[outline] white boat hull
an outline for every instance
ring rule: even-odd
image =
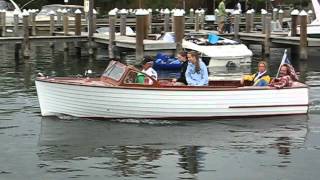
[[[56,83],[36,80],[36,85],[42,116],[54,116],[62,114],[79,117],[104,118],[143,118],[182,119],[195,118],[204,119],[218,117],[262,116],[273,115],[306,114],[308,110],[308,87],[299,88],[281,89],[246,89],[244,88],[232,90],[192,90],[190,87],[189,90],[151,89],[145,89],[113,87],[98,87]]]

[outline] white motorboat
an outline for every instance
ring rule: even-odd
[[[239,81],[210,81],[208,86],[173,86],[169,80],[155,80],[131,66],[126,66],[113,60],[106,69],[101,78],[92,79],[84,78],[74,78],[40,77],[35,81],[42,116],[53,116],[68,115],[78,117],[101,118],[111,119],[134,118],[169,119],[186,120],[211,119],[225,117],[236,117],[304,114],[308,112],[309,103],[308,98],[308,86],[299,82],[295,82],[292,87],[277,89],[269,87],[241,87]],[[144,76],[142,82],[140,74]]]
[[[63,11],[61,10],[66,9],[70,21],[74,21],[75,18],[74,18],[76,10],[80,10],[82,14],[83,18],[82,18],[83,20],[81,21],[85,21],[84,16],[84,7],[79,5],[71,5],[53,4],[49,4],[51,5],[46,5],[42,7],[40,11],[36,16],[36,21],[39,22],[46,22],[50,21],[50,13],[52,10],[55,14],[54,19],[57,20],[57,15],[58,11]]]
[[[251,65],[251,59],[253,54],[251,50],[247,46],[236,41],[217,36],[213,34],[217,39],[214,43],[209,42],[208,38],[197,38],[190,35],[185,37],[182,44],[183,48],[187,50],[192,50],[196,51],[200,53],[203,60],[208,62],[208,68],[217,67],[238,67]],[[170,42],[174,42],[174,33],[167,33],[160,39]]]

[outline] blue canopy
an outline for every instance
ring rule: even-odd
[[[208,39],[209,43],[214,44],[216,44],[218,41],[220,37],[215,34],[209,34]]]

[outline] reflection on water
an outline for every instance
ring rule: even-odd
[[[42,179],[51,180],[72,178],[81,179],[213,179],[279,179],[317,179],[320,162],[317,160],[320,154],[320,127],[319,116],[320,108],[319,83],[320,76],[318,56],[311,56],[308,61],[292,61],[296,68],[300,73],[300,78],[310,86],[310,114],[306,116],[288,116],[261,118],[227,119],[216,121],[163,121],[130,119],[109,121],[98,121],[65,116],[40,118],[40,111],[34,85],[35,76],[39,72],[52,76],[70,76],[83,75],[85,70],[91,69],[97,74],[102,72],[107,63],[104,58],[90,59],[84,55],[78,59],[72,49],[68,52],[64,53],[58,49],[63,46],[56,45],[54,51],[46,44],[40,44],[33,47],[30,60],[26,61],[20,60],[17,67],[14,51],[14,45],[4,46],[0,44],[0,131],[1,151],[0,162],[0,179]],[[268,60],[271,74],[275,74],[284,49],[274,49]],[[252,46],[255,56],[252,65],[247,68],[255,72],[257,63],[260,59],[260,49]],[[159,72],[161,77],[175,77],[177,72]],[[239,70],[231,70],[219,69],[215,72],[224,71],[232,74]],[[127,54],[127,62],[132,64],[131,54]],[[103,57],[105,51],[101,51],[99,57]]]
[[[79,165],[77,171],[69,170],[71,174],[75,175],[80,171],[87,171],[88,169],[109,170],[107,174],[112,172],[112,176],[137,177],[144,177],[155,178],[159,172],[168,170],[163,163],[165,162],[176,168],[173,172],[181,179],[193,177],[196,174],[209,171],[205,164],[210,163],[209,159],[215,158],[215,153],[221,153],[228,152],[239,153],[244,152],[249,154],[253,151],[262,154],[275,150],[279,155],[271,158],[274,160],[280,159],[278,166],[282,167],[290,162],[291,149],[298,149],[303,148],[307,134],[307,116],[283,116],[281,120],[273,118],[246,119],[215,121],[189,122],[176,122],[166,124],[144,121],[140,124],[128,122],[118,122],[86,120],[63,120],[53,117],[42,118],[41,123],[41,132],[39,141],[40,149],[38,156],[42,162],[40,164],[49,172],[55,171],[66,162],[73,164],[82,161],[85,166]]]

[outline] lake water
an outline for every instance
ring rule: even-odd
[[[7,180],[31,179],[36,180],[79,179],[83,180],[94,179],[190,179],[269,179],[318,179],[320,174],[319,169],[320,163],[320,72],[319,49],[309,49],[312,54],[307,62],[294,61],[295,68],[301,72],[301,80],[310,85],[310,111],[309,115],[258,118],[226,119],[215,121],[181,122],[169,121],[135,120],[99,121],[67,117],[47,118],[41,117],[34,84],[34,79],[37,72],[42,72],[49,75],[66,76],[81,74],[88,68],[98,73],[104,69],[107,62],[100,56],[96,59],[89,59],[84,53],[81,59],[74,56],[74,52],[66,54],[59,50],[53,51],[45,44],[39,44],[32,47],[32,56],[28,63],[15,65],[14,45],[0,46],[0,179]],[[276,72],[284,49],[273,49],[269,62],[272,74]],[[255,63],[259,58],[260,49],[256,47],[251,47],[255,53]]]

